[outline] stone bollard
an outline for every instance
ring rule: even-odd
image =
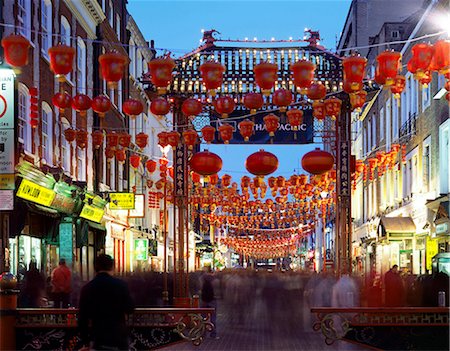
[[[5,272],[0,275],[0,351],[12,350],[16,350],[16,340],[15,329],[16,321],[17,299],[19,291],[16,289],[17,285],[17,280],[15,276],[9,272]]]

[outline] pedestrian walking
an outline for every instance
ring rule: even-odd
[[[80,295],[78,323],[82,341],[86,348],[91,347],[96,350],[128,350],[128,331],[125,322],[126,315],[133,312],[134,307],[127,284],[123,281],[112,276],[114,265],[114,261],[110,255],[101,254],[96,258],[94,266],[96,272],[96,276],[82,288]]]
[[[391,269],[386,273],[384,278],[385,288],[385,306],[392,307],[398,307],[404,305],[404,295],[405,295],[403,282],[401,277],[398,271],[398,265],[393,265]]]
[[[214,338],[218,339],[217,332],[216,318],[217,312],[217,301],[215,297],[214,287],[213,285],[214,277],[211,272],[211,268],[209,266],[206,272],[202,278],[201,301],[201,307],[208,308],[214,308],[215,310],[211,317],[211,321],[214,326],[214,328],[210,335],[213,339]]]
[[[72,275],[70,270],[67,266],[64,258],[61,258],[58,266],[52,271],[51,278],[52,292],[54,303],[54,307],[59,308],[68,308],[70,301],[70,296],[72,289]]]
[[[32,260],[29,265],[29,269],[24,273],[24,277],[23,286],[19,299],[20,303],[20,307],[33,308],[43,307],[43,299],[45,295],[45,278],[37,268],[36,261]]]

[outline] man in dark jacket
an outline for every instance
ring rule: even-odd
[[[92,347],[96,350],[128,350],[128,333],[125,321],[126,314],[132,313],[134,308],[128,288],[125,282],[112,276],[111,275],[114,265],[114,261],[110,256],[102,254],[97,257],[95,263],[96,277],[82,288],[80,295],[79,310],[79,317],[78,321],[83,344],[87,346],[93,341]]]
[[[404,297],[405,293],[402,279],[398,272],[398,265],[394,265],[385,275],[385,306],[390,307],[399,307],[404,306]]]

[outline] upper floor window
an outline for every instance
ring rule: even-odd
[[[114,28],[114,13],[113,4],[111,0],[109,0],[108,19],[109,23],[112,28]]]
[[[61,43],[66,45],[71,46],[71,28],[69,23],[65,16],[61,16],[61,26],[60,39]]]
[[[41,143],[42,151],[42,157],[46,160],[48,164],[52,164],[53,157],[52,144],[52,140],[53,132],[52,128],[53,124],[53,115],[52,110],[48,104],[45,101],[42,105],[41,127],[42,131],[42,145]]]
[[[52,5],[51,0],[41,0],[41,18],[42,40],[42,50],[45,56],[48,55],[47,51],[52,45]]]
[[[86,150],[84,149],[77,148],[77,180],[80,181],[85,181],[86,179]]]
[[[85,93],[86,91],[86,47],[84,41],[79,37],[78,36],[77,43],[78,43],[77,48],[77,88],[80,93]]]
[[[400,32],[397,30],[393,30],[391,33],[391,37],[394,39],[396,39],[400,38]]]
[[[379,141],[384,140],[385,134],[384,136],[385,130],[384,126],[385,120],[385,111],[382,107],[379,113],[379,120],[380,118],[379,126],[380,130]]]
[[[431,83],[430,81],[430,84],[426,87],[422,86],[422,110],[424,110],[430,106],[431,102],[431,86],[430,88]]]
[[[130,40],[129,45],[129,51],[130,63],[129,67],[130,71],[130,73],[134,78],[136,75],[136,51],[135,44],[133,40]]]
[[[116,31],[117,37],[120,41],[121,39],[121,20],[119,14],[116,14]]]
[[[65,139],[67,138],[63,137],[61,139],[61,164],[65,171],[71,173],[70,164],[71,164],[70,155],[71,154],[70,149],[71,148],[70,143]],[[61,118],[62,125],[62,129],[66,129],[70,128],[70,124],[68,120],[64,117]]]
[[[20,34],[31,40],[31,0],[18,0],[17,4],[18,8],[17,20]]]
[[[30,104],[29,95],[29,91],[25,85],[19,82],[18,97],[18,135],[19,141],[23,143],[24,147],[24,150],[31,152],[32,149],[31,144],[31,129],[28,120],[30,111],[29,108]]]

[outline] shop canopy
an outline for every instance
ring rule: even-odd
[[[383,216],[380,221],[378,229],[378,233],[379,237],[386,237],[387,233],[391,237],[395,236],[398,237],[410,237],[414,235],[416,231],[416,227],[414,222],[411,217],[387,217]]]

